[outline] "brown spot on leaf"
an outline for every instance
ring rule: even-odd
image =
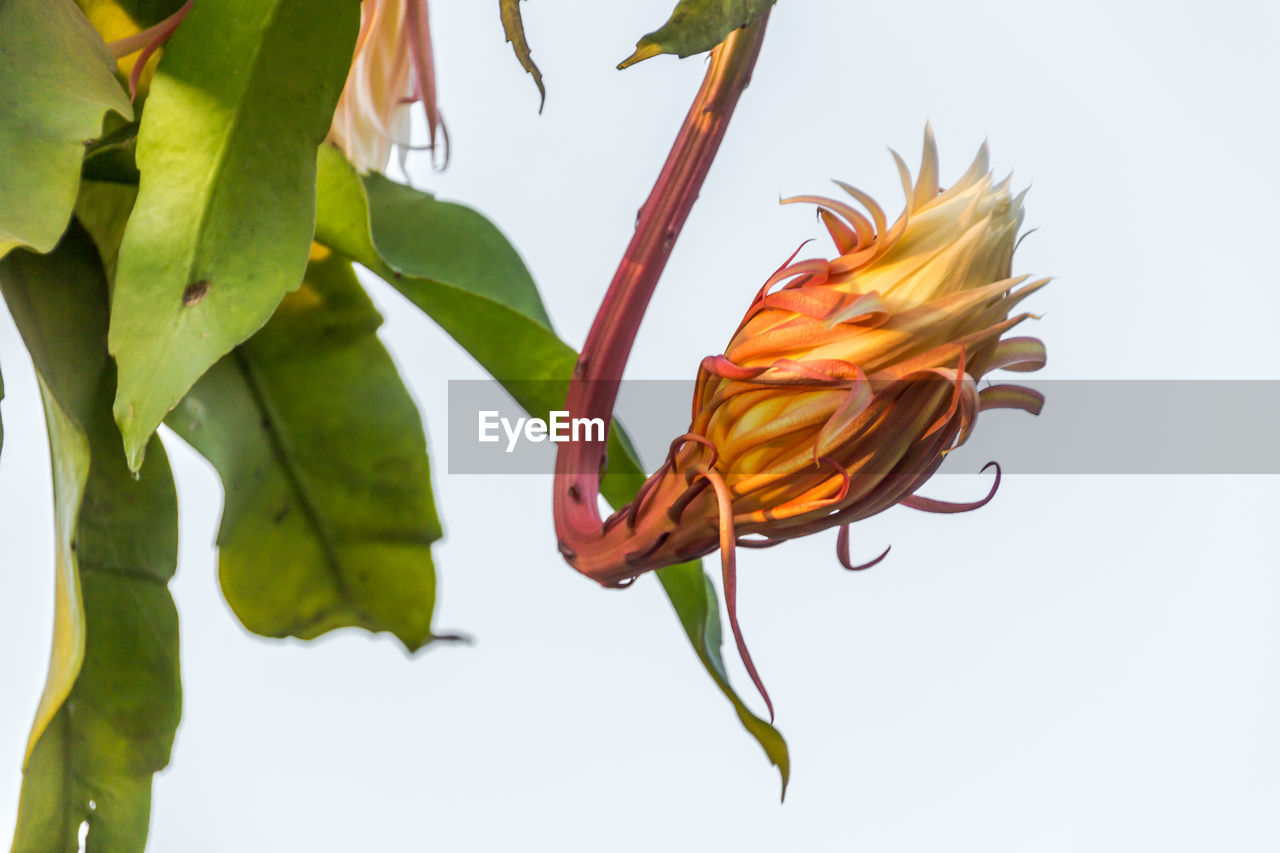
[[[208,280],[201,280],[188,285],[184,292],[182,297],[183,305],[187,307],[193,307],[205,298],[211,287],[211,282]]]

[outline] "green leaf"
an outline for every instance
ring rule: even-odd
[[[0,172],[0,259],[17,246],[29,246],[42,253],[51,250],[66,227],[75,200],[86,143],[99,135],[104,114],[111,109],[127,117],[133,116],[128,96],[114,77],[115,59],[72,0],[0,0],[0,151],[4,159]]]
[[[435,200],[432,196],[372,174],[362,178],[335,147],[323,146],[320,153],[316,239],[363,265],[384,279],[444,328],[529,412],[543,418],[562,405],[578,354],[553,332],[535,285],[521,259],[493,224],[465,206]],[[611,472],[605,476],[606,486],[622,479],[621,488],[637,489],[644,476]],[[621,449],[616,431],[610,434],[610,448],[616,454]]]
[[[540,71],[532,59],[531,52],[524,31],[519,4],[521,0],[499,0],[501,19],[507,43],[511,43],[516,56],[523,69],[531,74],[540,94],[540,113],[545,101],[546,92]]]
[[[40,700],[28,746],[28,754],[73,687],[84,655],[84,619],[74,543],[78,511],[89,470],[89,443],[75,415],[91,410],[93,399],[108,363],[105,351],[97,352],[91,327],[82,345],[85,322],[106,317],[105,292],[96,293],[90,285],[100,276],[92,246],[87,245],[82,233],[73,225],[58,250],[43,258],[25,250],[14,251],[0,263],[0,291],[31,355],[41,386],[50,439],[55,501],[55,585],[54,640],[46,686]]]
[[[114,284],[121,240],[131,211],[137,196],[137,189],[135,185],[85,179],[81,184],[75,208],[76,219],[87,232],[97,247],[106,274],[110,289]]]
[[[29,743],[13,849],[17,853],[69,853],[77,850],[82,823],[89,822],[85,849],[91,853],[142,853],[149,821],[152,776],[167,764],[181,713],[177,613],[166,585],[174,573],[177,553],[177,497],[162,445],[153,439],[152,463],[139,479],[131,476],[119,451],[121,438],[111,413],[115,374],[106,354],[107,296],[103,271],[88,235],[74,224],[56,250],[44,257],[18,250],[0,264],[0,288],[35,363],[47,417],[53,463],[57,561],[54,644],[49,677]]]
[[[441,222],[451,216],[485,234],[497,233],[492,225],[480,225],[474,212],[375,176],[360,177],[336,149],[326,146],[320,152],[316,239],[371,269],[429,315],[490,372],[531,415],[545,418],[551,410],[561,408],[578,355],[552,331],[533,280],[515,252],[497,253],[485,242],[485,255],[460,226],[445,228]],[[747,730],[760,742],[771,762],[779,767],[784,789],[789,775],[789,758],[785,742],[773,726],[753,715],[729,685],[720,653],[720,618],[718,600],[698,561],[662,569],[657,573],[700,660],[733,705]],[[646,478],[620,429],[614,428],[609,435],[608,471],[602,479],[602,492],[614,506],[625,505]],[[700,576],[703,587],[692,584]]]
[[[752,23],[770,10],[777,0],[680,0],[668,21],[659,29],[642,37],[637,43],[636,51],[617,67],[623,69],[644,60],[663,53],[674,54],[682,58],[714,48],[734,30]]]
[[[461,204],[440,201],[427,194],[372,173],[362,178],[380,256],[402,276],[454,283],[457,287],[507,307],[549,329],[551,324],[534,282],[518,253],[502,233],[481,214]],[[435,249],[425,252],[421,247],[425,238]],[[444,247],[451,247],[453,251],[440,251]]]
[[[200,0],[167,45],[152,86],[137,139],[140,192],[121,245],[113,298],[109,344],[121,372],[115,407],[131,469],[139,469],[147,439],[174,405],[212,364],[265,324],[285,293],[297,288],[304,274],[314,224],[315,150],[326,134],[349,64],[359,23],[359,3],[348,0]]]
[[[272,319],[260,332],[217,363],[192,389],[166,422],[215,465],[227,494],[219,536],[221,585],[228,603],[248,629],[264,636],[310,638],[339,627],[358,626],[373,631],[392,631],[411,652],[430,640],[436,578],[429,545],[442,535],[432,499],[426,441],[420,417],[376,331],[382,320],[356,279],[349,261],[319,248],[328,258],[311,263],[301,289],[286,297]]]

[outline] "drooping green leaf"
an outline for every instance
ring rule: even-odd
[[[0,258],[17,246],[29,246],[43,253],[51,250],[66,227],[75,200],[86,143],[99,135],[104,113],[113,110],[124,116],[133,116],[127,94],[114,77],[115,61],[101,39],[72,0],[0,0],[0,213]]]
[[[475,222],[473,211],[438,201],[426,194],[371,176],[362,179],[335,148],[323,147],[320,156],[316,239],[353,259],[384,279],[430,316],[456,340],[533,416],[546,418],[551,410],[561,408],[578,355],[552,331],[532,279],[515,252],[493,254],[503,262],[495,267],[488,255],[458,258],[459,246],[467,255],[479,249],[456,228],[444,228],[440,221],[452,215],[459,222]],[[784,739],[772,726],[752,714],[728,682],[720,652],[720,617],[718,601],[698,561],[658,570],[659,577],[700,660],[734,707],[748,732],[759,741],[771,762],[780,768],[784,789],[789,775],[789,757]],[[608,472],[602,479],[602,492],[614,506],[625,505],[645,478],[621,431],[615,428],[609,435]],[[488,233],[494,226],[474,226]]]
[[[153,82],[137,140],[140,192],[121,245],[113,298],[109,344],[121,372],[115,407],[131,469],[138,470],[148,437],[187,390],[213,363],[264,325],[282,298],[302,281],[314,226],[315,150],[326,134],[350,61],[359,21],[359,5],[351,0],[203,0],[195,4],[168,44]]]
[[[74,223],[58,249],[45,258],[20,249],[0,261],[0,288],[35,366],[42,391],[50,441],[55,501],[55,584],[54,638],[49,671],[28,744],[28,753],[72,689],[84,654],[84,619],[74,543],[78,511],[90,465],[88,441],[76,415],[89,411],[108,362],[105,349],[97,351],[91,328],[84,327],[96,317],[105,321],[105,291],[97,294],[91,285],[101,276],[92,248]],[[82,345],[81,335],[89,334]]]
[[[750,24],[769,11],[777,0],[680,0],[669,20],[659,29],[642,37],[638,42],[635,52],[617,67],[622,69],[662,53],[674,54],[682,58],[712,49],[736,29]]]
[[[491,223],[465,206],[435,200],[432,196],[374,175],[361,178],[337,149],[325,145],[320,152],[316,239],[371,269],[437,322],[501,383],[526,410],[540,418],[562,406],[577,353],[553,332],[534,282],[518,255]],[[638,489],[644,477],[611,472],[605,477],[606,485],[621,479],[620,489]],[[617,431],[610,433],[611,453],[619,452]]]
[[[458,287],[505,306],[549,329],[550,321],[534,282],[518,253],[502,233],[481,214],[461,204],[439,201],[428,195],[374,173],[364,177],[363,181],[380,256],[404,276],[454,283]],[[419,247],[426,238],[437,247],[452,246],[453,251],[423,251]]]
[[[166,422],[215,465],[227,494],[218,538],[221,586],[229,604],[247,628],[261,635],[311,638],[342,626],[392,632],[412,651],[430,641],[436,579],[429,545],[442,535],[431,493],[426,441],[420,417],[376,331],[382,320],[356,279],[350,262],[321,248],[327,259],[313,261],[301,288],[284,299],[271,321],[256,335],[218,362],[191,390]]]
[[[544,103],[546,92],[540,71],[532,59],[530,49],[524,31],[520,7],[521,0],[499,0],[501,18],[507,43],[512,44],[513,50],[522,68],[531,74],[540,94],[540,112]]]
[[[55,584],[54,629],[49,669],[26,748],[23,789],[13,851],[36,850],[41,836],[50,842],[50,851],[75,851],[76,829],[87,813],[87,799],[79,809],[68,802],[72,797],[65,779],[65,769],[49,759],[47,747],[37,756],[37,748],[46,743],[66,746],[65,715],[60,713],[81,672],[86,644],[86,627],[80,575],[75,552],[76,525],[90,466],[90,446],[80,426],[64,411],[41,377],[40,386],[48,432],[53,473],[55,532]],[[6,301],[10,303],[10,269],[4,271]]]
[[[149,823],[152,775],[167,766],[180,714],[177,614],[167,586],[176,562],[176,494],[163,448],[155,438],[149,451],[154,457],[139,481],[134,482],[119,451],[120,436],[110,414],[112,386],[103,385],[87,448],[93,460],[79,515],[77,547],[85,629],[83,664],[69,695],[34,744],[27,762],[14,844],[15,853],[62,853],[76,850],[81,822],[90,822],[85,850],[106,853],[142,853]],[[51,441],[54,452],[63,452],[63,441]]]
[[[53,466],[57,555],[55,633],[50,675],[29,743],[13,849],[17,853],[70,853],[79,849],[80,826],[88,821],[85,849],[91,853],[142,853],[149,821],[152,776],[168,763],[181,705],[177,615],[167,585],[175,570],[177,551],[177,495],[162,446],[153,438],[152,463],[138,480],[131,476],[119,451],[121,436],[113,420],[114,372],[106,354],[107,298],[105,277],[88,235],[74,223],[58,248],[45,257],[18,250],[0,264],[0,288],[35,363],[48,421]]]

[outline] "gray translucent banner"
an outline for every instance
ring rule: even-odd
[[[951,453],[938,474],[972,474],[989,461],[998,461],[1006,474],[1103,475],[1280,475],[1280,443],[1276,436],[1280,418],[1280,380],[1029,380],[1013,377],[1009,381],[1032,388],[1046,396],[1041,415],[1000,409],[982,412],[967,443]],[[449,474],[514,475],[551,473],[559,443],[551,441],[552,426],[558,439],[572,440],[574,428],[566,412],[544,428],[534,423],[498,383],[487,380],[449,381],[448,466]],[[687,431],[691,417],[692,381],[631,380],[620,383],[616,413],[649,472],[661,464],[673,439]],[[562,398],[564,383],[547,383],[539,389],[533,381],[522,383],[545,398]],[[579,439],[599,424],[577,423]]]

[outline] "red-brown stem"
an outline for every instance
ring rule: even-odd
[[[714,159],[740,95],[749,82],[762,42],[768,14],[753,24],[735,31],[711,53],[706,75],[660,173],[638,217],[636,229],[598,311],[574,371],[565,406],[571,417],[603,418],[609,424],[620,381],[645,311],[674,245]],[[563,555],[582,572],[610,586],[626,575],[626,565],[587,569],[576,559],[606,546],[598,504],[601,468],[607,451],[604,441],[562,443],[558,450],[553,502],[556,529]],[[600,566],[599,554],[595,560],[582,561]],[[622,563],[622,553],[616,559],[603,561]]]
[[[133,35],[108,43],[108,47],[116,58],[121,58],[135,52],[141,51],[132,68],[128,80],[128,87],[131,99],[136,96],[137,87],[146,64],[152,55],[171,38],[192,7],[194,0],[188,0],[178,10],[160,22]]]
[[[152,26],[126,37],[109,42],[107,45],[117,59],[138,51],[152,43],[157,41],[161,43],[170,36],[189,11],[194,0],[188,0],[178,10],[163,20]]]

